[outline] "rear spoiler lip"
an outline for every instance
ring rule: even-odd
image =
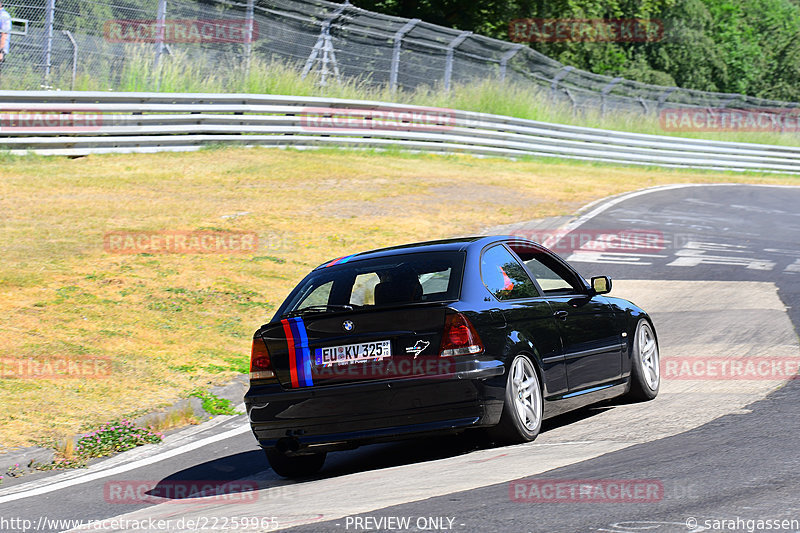
[[[341,310],[321,312],[315,312],[304,315],[296,315],[297,317],[306,318],[331,318],[340,315],[348,315],[387,311],[408,308],[435,307],[446,307],[452,310],[451,305],[459,301],[459,299],[447,299],[449,300],[426,301],[408,303],[397,305],[389,305],[376,307],[372,306],[365,308],[356,308],[352,310]],[[286,316],[277,317],[273,320],[260,326],[253,336],[261,336],[264,330],[277,325],[281,325],[281,322]]]

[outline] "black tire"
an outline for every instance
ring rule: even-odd
[[[318,472],[322,467],[326,458],[327,453],[317,453],[306,455],[288,456],[275,449],[266,449],[265,452],[269,463],[271,467],[278,475],[288,478],[298,478],[310,476]]]
[[[504,443],[521,443],[533,441],[538,435],[541,429],[543,408],[543,400],[538,373],[535,366],[526,355],[517,355],[511,363],[508,373],[505,390],[505,398],[502,415],[498,425],[490,429],[488,433],[494,440]],[[520,395],[529,392],[527,401]],[[527,389],[522,385],[528,383]]]
[[[643,318],[639,320],[635,331],[631,356],[631,366],[630,389],[626,396],[630,401],[646,401],[654,399],[658,394],[660,386],[660,360],[657,339],[649,321]]]

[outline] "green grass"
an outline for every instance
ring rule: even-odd
[[[208,391],[195,391],[190,395],[201,400],[203,409],[210,415],[234,415],[243,414],[235,409],[234,405],[230,400],[219,397]]]
[[[509,116],[534,120],[640,133],[752,143],[800,146],[800,134],[771,132],[687,132],[666,130],[661,127],[657,116],[616,112],[601,115],[599,111],[574,112],[571,107],[552,103],[548,90],[532,84],[505,83],[495,79],[487,79],[455,86],[447,92],[440,85],[422,86],[412,91],[391,92],[388,87],[374,84],[367,78],[349,78],[340,83],[334,81],[321,86],[319,77],[314,71],[304,79],[301,75],[301,64],[253,59],[249,71],[240,63],[209,64],[205,56],[190,56],[181,50],[163,58],[155,70],[151,46],[129,45],[123,62],[89,58],[80,65],[75,90],[213,93],[239,93],[329,97],[371,100],[439,107]],[[0,78],[0,89],[41,89],[42,77],[30,67],[15,67],[13,77],[7,74]],[[50,84],[55,88],[70,89],[71,69],[55,68]],[[0,162],[12,157],[0,154]],[[206,149],[220,149],[212,146]]]

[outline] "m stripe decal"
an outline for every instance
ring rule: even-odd
[[[289,362],[291,382],[293,388],[313,386],[313,382],[311,369],[310,352],[306,330],[303,319],[298,317],[282,320],[284,331],[286,336],[289,355]]]
[[[287,342],[288,348],[289,361],[291,385],[294,388],[299,386],[296,365],[296,360],[295,351],[296,351],[294,338],[290,322],[291,319],[283,319],[282,323]]]
[[[296,339],[296,345],[298,348],[297,368],[298,366],[298,379],[301,385],[309,387],[313,385],[311,370],[311,355],[305,326],[302,318],[294,318],[295,322],[294,325],[298,335],[294,338],[299,339],[299,344]]]
[[[342,264],[347,262],[357,254],[351,254],[353,255],[345,256],[336,259],[325,265],[325,268],[333,266],[338,264]]]

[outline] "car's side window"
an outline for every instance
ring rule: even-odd
[[[504,246],[497,245],[484,252],[481,261],[481,273],[484,285],[498,300],[504,300],[537,297],[539,294],[534,284],[522,266]]]
[[[519,256],[546,295],[582,293],[585,287],[575,275],[547,253],[529,246],[511,244],[510,248]]]

